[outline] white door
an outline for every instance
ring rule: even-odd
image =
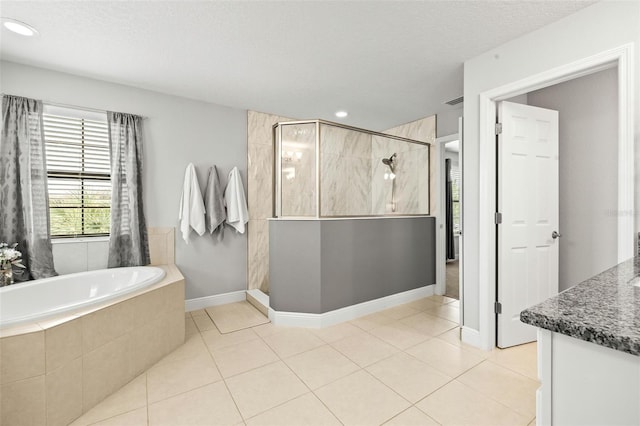
[[[557,235],[559,231],[558,112],[531,106],[501,101],[498,105],[498,118],[503,127],[498,137],[498,211],[501,215],[501,222],[498,226],[498,280],[497,293],[499,312],[497,319],[498,329],[498,346],[503,348],[536,340],[536,328],[521,322],[519,316],[521,311],[558,293],[559,239]]]

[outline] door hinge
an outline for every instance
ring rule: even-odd
[[[494,312],[497,314],[501,314],[502,312],[502,308],[501,303],[496,301],[494,304]]]
[[[495,134],[498,135],[502,133],[502,123],[496,123],[495,126]]]
[[[496,225],[502,223],[502,213],[496,211],[494,219]]]

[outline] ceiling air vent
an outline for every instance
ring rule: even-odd
[[[445,104],[453,106],[459,104],[463,102],[464,98],[465,97],[461,96],[459,97],[445,102]]]

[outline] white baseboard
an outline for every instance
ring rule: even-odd
[[[461,338],[462,342],[469,345],[485,350],[489,350],[492,348],[483,348],[481,336],[479,331],[465,326],[460,327],[462,331]]]
[[[370,314],[433,295],[435,284],[430,285],[377,299],[342,308],[320,314],[276,311],[269,307],[269,318],[274,325],[314,328],[323,328]]]
[[[208,307],[238,302],[246,300],[246,290],[238,291],[215,295],[191,299],[185,301],[185,311],[188,312]]]

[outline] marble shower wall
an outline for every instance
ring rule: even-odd
[[[282,189],[281,199],[283,216],[316,216],[316,163],[315,159],[316,137],[316,123],[282,126],[282,176],[281,181]]]
[[[391,214],[429,214],[428,196],[429,192],[429,157],[428,146],[410,143],[379,136],[373,136],[372,147],[372,160],[371,164],[372,174],[371,190],[372,194],[372,214],[376,215]],[[388,158],[395,153],[395,180],[384,179],[385,174],[390,172],[390,168],[382,163],[382,159]],[[392,187],[395,183],[395,212],[393,208]]]
[[[320,143],[321,155],[321,212],[323,216],[371,215],[371,176],[372,136],[368,134],[338,127],[327,125],[321,125],[321,139]]]
[[[272,217],[273,189],[273,147],[272,126],[281,121],[292,121],[291,118],[284,117],[252,111],[248,111],[248,125],[247,134],[248,142],[247,199],[249,214],[248,237],[248,289],[259,289],[268,293],[269,289],[269,239],[267,218]]]
[[[436,210],[435,183],[436,162],[437,155],[435,143],[436,135],[436,116],[434,115],[389,129],[383,132],[393,135],[429,143],[431,149],[430,160],[425,168],[424,156],[428,156],[425,148],[418,149],[419,145],[410,145],[410,151],[408,162],[415,161],[410,167],[414,167],[417,173],[418,189],[418,213],[423,214],[433,214]],[[397,211],[402,212],[400,208],[407,209],[415,208],[415,202],[410,200],[415,189],[410,183],[402,184],[396,183],[396,198],[400,204],[400,196],[404,200],[402,205],[398,204]],[[385,189],[389,194],[383,193],[382,197],[389,196],[384,200],[390,200],[390,187],[388,183],[388,188]],[[385,152],[386,158],[394,152]],[[374,183],[378,182],[374,171]],[[402,167],[400,160],[397,167]],[[374,209],[380,207],[374,204]]]

